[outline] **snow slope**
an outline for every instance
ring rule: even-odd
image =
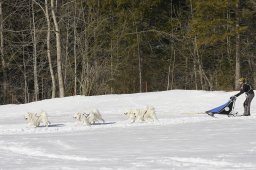
[[[83,169],[94,170],[131,170],[166,169],[185,170],[240,169],[256,170],[256,137],[255,133],[256,125],[256,108],[254,99],[251,107],[252,117],[228,117],[224,115],[218,115],[214,118],[202,113],[227,102],[231,96],[238,92],[217,92],[182,90],[173,90],[171,91],[131,94],[94,96],[77,96],[45,100],[21,105],[0,105],[0,170],[39,169],[55,170],[59,169],[68,170]],[[159,122],[141,123],[130,124],[123,113],[131,108],[142,108],[148,105],[155,106]],[[87,112],[95,108],[99,109],[107,123],[99,123],[90,127],[84,127],[76,125],[72,117],[75,112]],[[51,126],[34,128],[28,127],[24,119],[25,112],[40,112],[42,109],[48,113]],[[241,95],[237,100],[235,108],[239,113],[243,112],[242,104],[246,96]]]

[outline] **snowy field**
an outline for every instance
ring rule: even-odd
[[[120,95],[89,96],[77,96],[45,100],[26,104],[14,105],[0,105],[0,170],[98,170],[223,170],[256,170],[256,99],[253,100],[251,109],[252,117],[228,117],[224,115],[218,115],[214,118],[202,113],[225,103],[237,92],[229,92],[217,91],[213,92],[201,91],[172,90],[172,91]],[[159,122],[139,123],[130,124],[126,117],[123,113],[132,108],[144,108],[147,104],[155,107]],[[95,108],[99,109],[106,122],[86,127],[76,125],[72,115],[76,112],[86,112]],[[42,110],[47,112],[51,123],[50,127],[42,127],[34,128],[27,125],[24,119],[25,112],[38,112]],[[242,95],[237,99],[235,109],[239,114],[243,112],[242,104],[246,96]]]

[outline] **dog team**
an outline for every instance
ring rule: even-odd
[[[145,108],[135,109],[131,109],[124,113],[124,115],[126,115],[130,121],[130,123],[138,122],[157,121],[158,121],[155,110],[155,108],[151,106],[146,106]],[[78,126],[79,125],[89,126],[101,121],[103,123],[105,123],[105,120],[103,119],[101,114],[98,109],[94,109],[88,113],[84,113],[78,112],[73,115],[73,118],[77,121],[75,122]],[[42,112],[38,115],[35,113],[28,112],[24,117],[27,122],[28,125],[34,127],[38,127],[42,125],[46,127],[51,123],[48,121],[48,117],[45,111],[40,111]]]

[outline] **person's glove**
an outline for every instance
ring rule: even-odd
[[[231,96],[230,98],[231,100],[235,100],[236,98],[236,96]]]

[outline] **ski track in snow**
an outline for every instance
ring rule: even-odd
[[[20,124],[20,128],[10,128],[10,125],[4,125],[0,127],[0,135],[24,134],[35,134],[56,133],[62,133],[78,131],[98,130],[102,129],[111,128],[130,128],[134,127],[153,126],[163,126],[174,125],[190,123],[194,123],[206,121],[231,120],[237,119],[241,120],[246,119],[256,119],[256,116],[244,117],[228,117],[225,115],[216,118],[205,115],[199,115],[201,116],[179,117],[164,119],[159,119],[159,121],[153,122],[147,122],[129,123],[129,121],[110,122],[110,123],[87,126],[77,125],[73,122],[74,123],[67,122],[69,123],[64,123],[53,125],[49,127],[39,127],[35,128],[31,127],[25,127],[28,125],[24,124]],[[58,127],[57,125],[62,125]]]
[[[11,143],[13,144],[4,144],[4,142],[2,141],[0,141],[0,150],[10,152],[17,154],[34,157],[44,157],[52,159],[58,159],[74,161],[95,161],[99,162],[102,161],[110,161],[114,159],[106,159],[92,158],[82,157],[70,155],[59,155],[50,153],[46,153],[42,150],[39,148],[31,148],[17,144]]]
[[[174,165],[179,166],[179,164],[182,164],[183,167],[184,165],[190,167],[194,165],[198,165],[196,166],[202,165],[214,167],[225,168],[250,168],[255,167],[255,165],[247,163],[236,163],[224,161],[216,160],[212,160],[200,158],[196,158],[190,157],[192,158],[180,157],[169,157],[165,158],[158,160],[160,162],[167,165]]]
[[[215,160],[193,157],[160,157],[156,159],[157,158],[149,157],[140,157],[134,164],[134,166],[138,167],[143,166],[146,164],[159,164],[167,166],[184,167],[190,167],[190,168],[194,166],[198,167],[205,166],[213,168],[237,168],[241,169],[246,168],[251,168],[255,167],[255,165],[250,163],[238,163],[230,162],[222,160]],[[91,158],[90,158],[72,155],[61,155],[49,153],[47,153],[43,150],[40,148],[32,148],[25,146],[23,146],[23,144],[13,142],[11,143],[6,144],[4,141],[0,141],[0,150],[22,155],[30,157],[42,157],[50,159],[59,159],[69,161],[76,161],[80,162],[83,161],[94,162],[109,161],[116,162],[120,160],[116,158],[107,159]]]

